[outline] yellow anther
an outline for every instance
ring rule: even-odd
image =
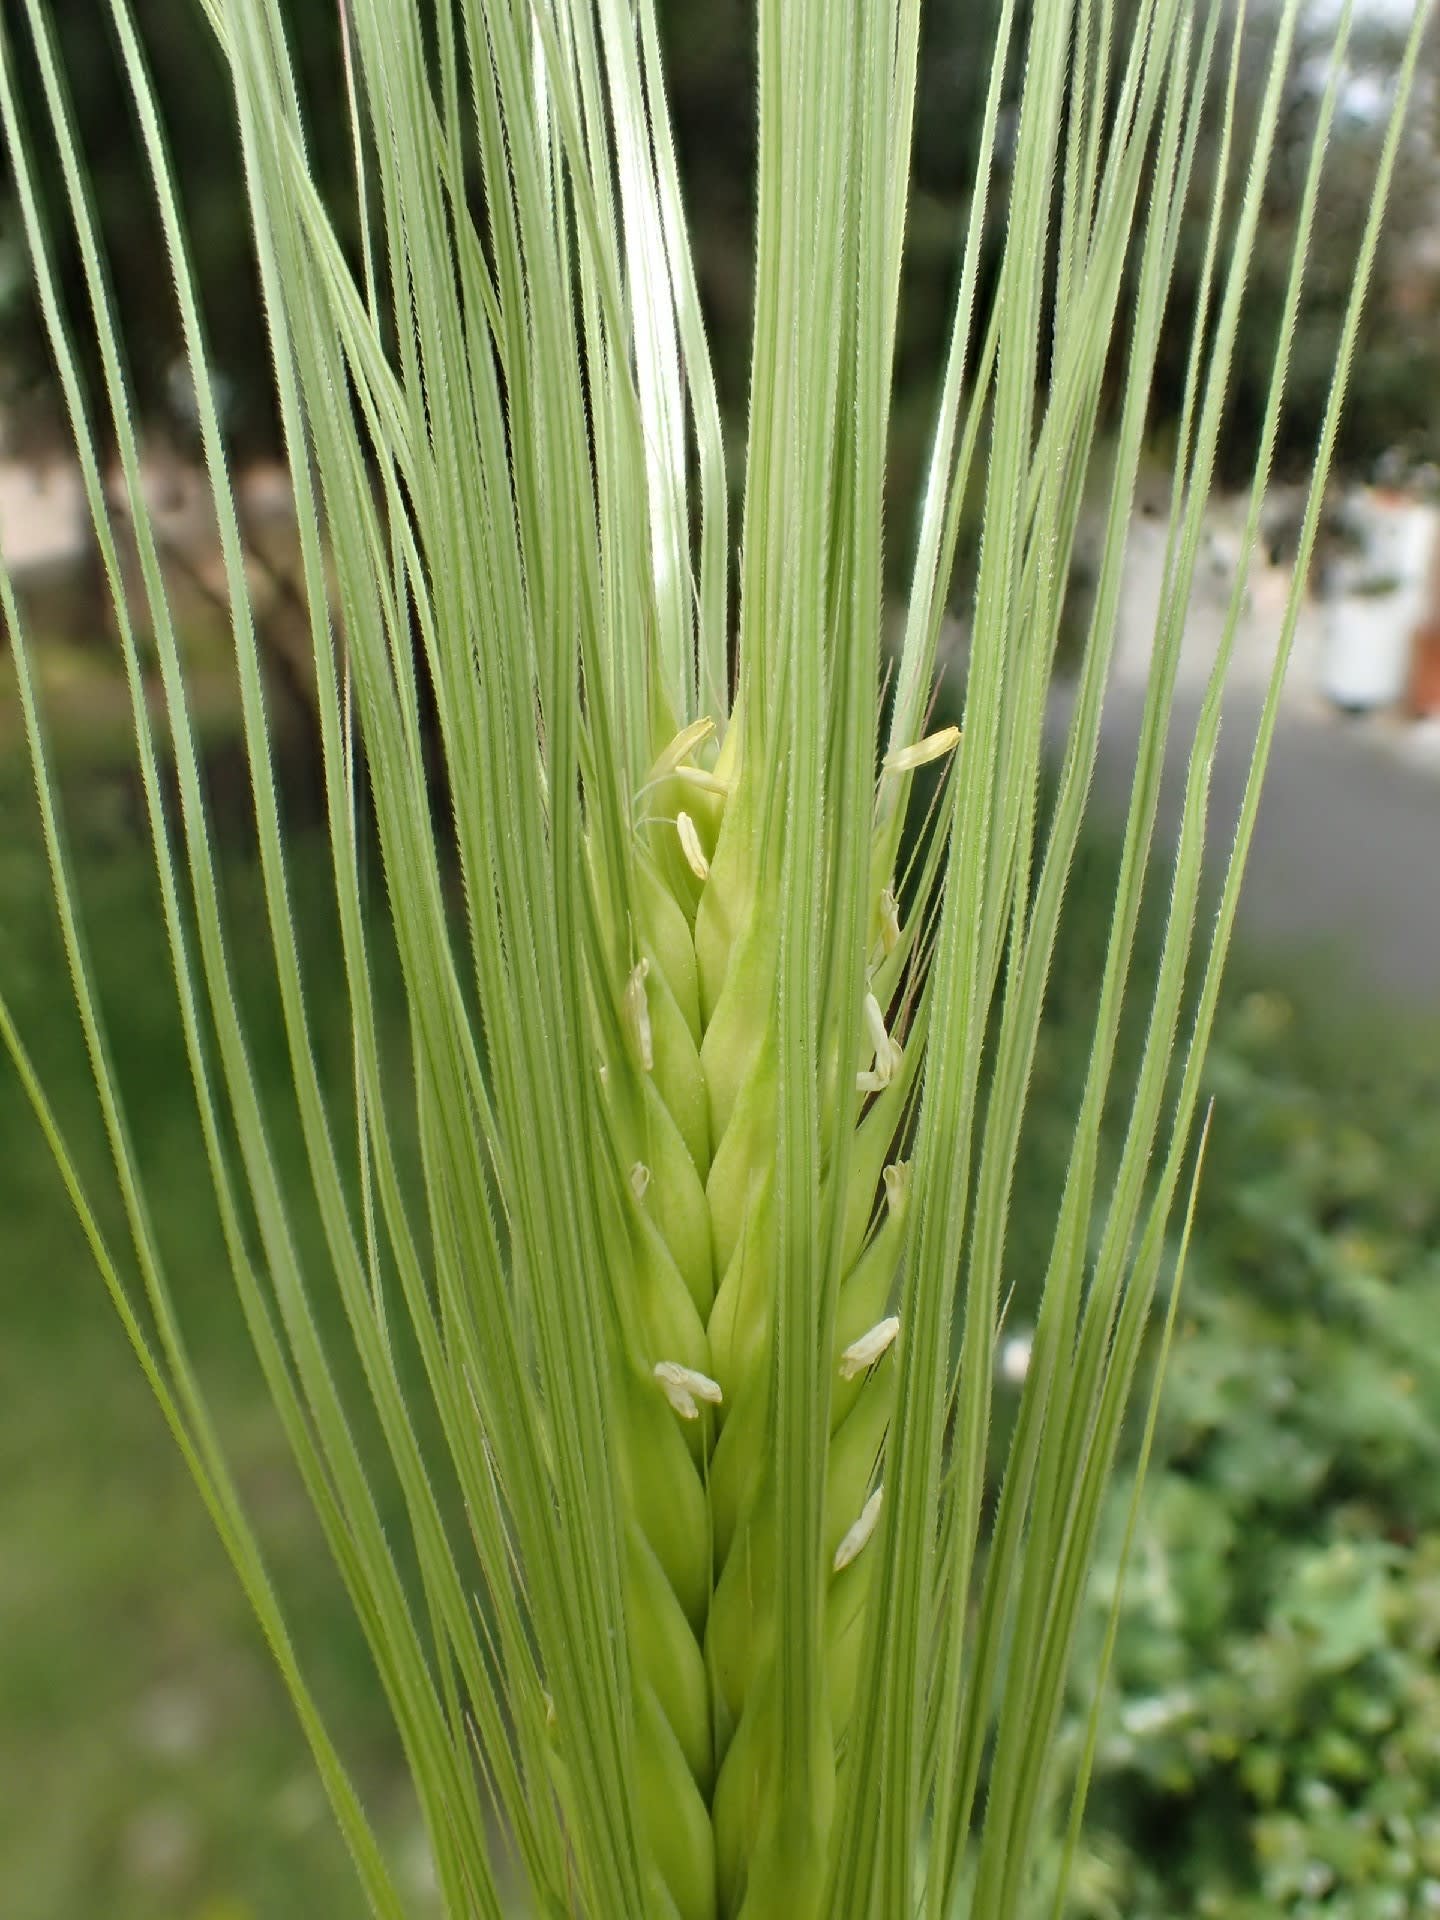
[[[923,738],[910,746],[893,750],[885,755],[883,765],[886,772],[898,774],[912,771],[924,765],[944,757],[954,750],[961,737],[961,729],[954,724]]]

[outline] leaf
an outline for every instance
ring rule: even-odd
[[[1305,1638],[1309,1660],[1319,1672],[1341,1671],[1386,1644],[1388,1637],[1390,1581],[1396,1558],[1394,1551],[1376,1543],[1340,1542],[1322,1551],[1298,1558],[1279,1597],[1277,1621]]]

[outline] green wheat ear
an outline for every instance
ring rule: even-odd
[[[626,1515],[626,1595],[640,1764],[637,1804],[652,1877],[683,1920],[753,1920],[795,1911],[796,1890],[752,1884],[750,1866],[779,1755],[774,1718],[776,1500],[771,1380],[777,1248],[776,935],[781,874],[759,784],[744,777],[737,715],[716,755],[708,721],[687,728],[660,749],[644,789],[647,822],[632,844],[631,966],[608,984],[613,1016],[597,1045],[631,1261],[609,1277],[618,1331],[617,1432]],[[912,958],[888,884],[876,900],[861,1024],[845,1041],[830,1035],[826,1077],[839,1125],[852,1128],[829,1415],[820,1503],[825,1625],[823,1722],[830,1755],[812,1782],[817,1828],[829,1826],[835,1760],[849,1726],[865,1624],[870,1544],[882,1503],[884,1442],[894,1403],[898,1318],[890,1309],[901,1263],[907,1170],[888,1161],[916,1064],[886,1024],[878,991],[899,1000],[904,959]],[[886,779],[948,754],[959,735],[953,727],[886,760]],[[887,821],[866,867],[893,858],[895,823]]]

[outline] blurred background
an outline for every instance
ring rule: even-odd
[[[1440,1911],[1440,48],[1428,52],[1353,380],[1317,566],[1307,585],[1266,801],[1209,1081],[1217,1102],[1156,1460],[1123,1611],[1073,1912],[1087,1920],[1405,1920]],[[322,1794],[249,1615],[96,1275],[29,1108],[8,1064],[0,1065],[0,1911],[8,1920],[299,1920],[361,1912]],[[322,1695],[422,1913],[431,1882],[364,1645],[342,1604],[252,1365],[233,1304],[177,1027],[115,627],[30,284],[15,189],[0,176],[0,554],[20,590],[46,707],[87,932],[179,1303]],[[210,789],[258,1074],[283,1153],[294,1124],[275,986],[266,965],[226,600],[152,194],[109,34],[91,0],[55,0],[54,12],[115,293]],[[296,546],[221,69],[195,9],[139,0],[210,325],[261,632],[307,967],[313,982],[339,965],[327,900],[314,708]],[[1024,1378],[1027,1321],[1083,1074],[1160,575],[1180,382],[1217,154],[1201,155],[1196,210],[1183,239],[1134,526],[1094,818],[1076,869],[1017,1190],[1011,1257],[1017,1297],[998,1357],[1001,1413]],[[1390,80],[1410,7],[1362,0],[1217,770],[1212,838],[1223,859],[1289,580],[1304,479],[1360,236]],[[978,139],[995,0],[928,0],[888,510],[894,590],[901,591]],[[743,439],[754,151],[751,0],[666,0],[673,109],[715,356],[737,448]],[[1230,592],[1322,60],[1336,8],[1313,5],[1284,99],[1282,129],[1221,452],[1222,476],[1191,609],[1176,731],[1191,723]],[[11,636],[0,632],[0,976],[62,1119],[105,1195],[96,1107],[64,977],[15,691]],[[347,205],[349,133],[338,105],[336,0],[289,0],[316,165]],[[349,1034],[338,996],[314,996],[317,1039],[344,1127]],[[1164,917],[1162,837],[1142,937],[1135,1018],[1121,1058],[1120,1106]],[[63,284],[93,399],[100,374],[88,352],[78,258],[59,248]],[[947,657],[962,663],[975,528],[962,539]],[[1101,1567],[1080,1680],[1098,1657],[1115,1554]],[[397,1049],[404,1050],[398,979],[380,940],[380,988]],[[1094,565],[1082,538],[1071,583],[1077,637]],[[1275,32],[1271,0],[1254,0],[1246,32],[1257,46]],[[1254,62],[1242,65],[1242,121],[1256,112]],[[13,50],[44,148],[34,75]],[[62,195],[47,170],[52,230],[63,235]]]

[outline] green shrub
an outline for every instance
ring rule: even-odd
[[[1146,1920],[1188,1912],[1221,1920],[1403,1920],[1440,1911],[1440,1327],[1440,1116],[1394,1083],[1366,1100],[1301,1057],[1282,1003],[1253,995],[1234,1019],[1210,1069],[1219,1115],[1160,1426],[1159,1453],[1129,1561],[1110,1703],[1101,1729],[1092,1802],[1096,1838],[1075,1912]],[[1113,1595],[1126,1503],[1115,1494],[1110,1554],[1093,1591],[1091,1629],[1098,1652]]]

